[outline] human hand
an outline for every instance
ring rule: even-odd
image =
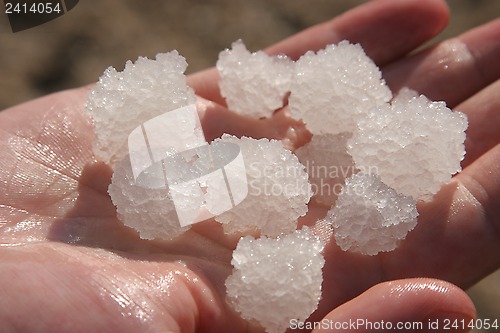
[[[256,329],[242,321],[225,303],[224,280],[231,270],[230,259],[235,239],[223,235],[216,224],[205,221],[172,242],[143,241],[119,222],[107,192],[112,170],[94,160],[91,149],[93,136],[83,111],[88,87],[48,96],[4,111],[0,114],[1,171],[0,216],[0,249],[2,298],[0,302],[0,320],[4,331],[78,332],[199,331],[236,332]],[[415,321],[441,317],[466,319],[474,316],[473,306],[463,292],[449,283],[427,279],[398,279],[424,276],[447,280],[465,288],[500,266],[500,224],[497,205],[500,194],[500,157],[498,119],[500,69],[495,63],[500,51],[499,20],[408,58],[402,57],[437,33],[447,22],[447,12],[440,1],[386,1],[369,3],[329,22],[303,32],[270,48],[269,53],[286,53],[295,59],[309,49],[316,50],[343,39],[361,43],[370,57],[383,68],[385,78],[394,90],[407,85],[434,100],[444,100],[469,116],[469,123],[465,169],[430,202],[419,206],[419,223],[397,250],[373,258],[343,252],[331,243],[325,251],[323,298],[312,320],[331,319],[337,322],[360,318],[376,321]],[[223,132],[286,139],[288,127],[298,125],[281,113],[266,121],[246,120],[227,111],[217,91],[216,72],[210,70],[190,76],[190,83],[200,97],[200,114],[206,135],[210,140]],[[325,211],[312,205],[310,214],[300,223],[310,224]],[[288,141],[298,146],[304,138],[299,136]]]

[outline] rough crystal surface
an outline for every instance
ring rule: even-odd
[[[241,239],[233,253],[232,263],[234,268],[233,274],[226,279],[227,294],[234,308],[247,320],[255,320],[263,326],[268,333],[277,333],[284,332],[289,326],[291,319],[297,319],[304,322],[316,308],[321,297],[322,271],[324,260],[321,254],[324,245],[306,227],[289,235],[283,235],[275,239],[263,237],[257,239],[247,236]]]
[[[416,202],[410,197],[399,194],[393,189],[384,184],[376,175],[357,173],[346,180],[346,183],[339,196],[335,207],[328,212],[325,220],[333,225],[336,243],[343,249],[368,255],[375,255],[382,251],[386,252],[394,250],[397,246],[399,241],[405,238],[408,232],[416,226],[418,213],[416,207]]]
[[[276,236],[282,233],[290,233],[296,229],[298,217],[305,215],[308,209],[307,205],[312,193],[305,168],[291,152],[283,147],[282,143],[276,140],[258,139],[244,137],[240,138],[225,134],[220,140],[224,142],[233,142],[239,145],[242,153],[245,166],[248,185],[248,193],[246,198],[234,208],[217,216],[216,220],[224,224],[224,230],[228,233],[238,233],[259,232],[263,235]]]
[[[464,144],[467,119],[463,113],[451,111],[443,102],[431,102],[424,96],[418,96],[409,90],[405,90],[389,105],[384,105],[370,110],[365,118],[359,120],[358,129],[348,143],[348,151],[352,155],[357,168],[368,167],[375,168],[382,181],[399,192],[417,199],[428,199],[439,190],[440,186],[450,180],[452,175],[461,170],[460,163],[465,154]]]
[[[183,74],[187,66],[186,60],[175,51],[163,54],[158,54],[154,60],[141,57],[134,63],[128,60],[123,71],[119,72],[110,66],[101,77],[91,92],[87,101],[86,111],[94,120],[96,139],[94,146],[94,152],[98,160],[113,164],[123,158],[127,153],[127,138],[133,129],[150,119],[166,112],[195,103],[194,91],[186,85],[186,78]]]
[[[190,228],[190,226],[184,227],[180,226],[173,202],[166,187],[156,189],[146,188],[135,183],[129,158],[127,154],[121,161],[116,163],[111,183],[108,190],[114,205],[117,207],[118,218],[127,226],[137,230],[142,239],[162,239],[167,240],[175,238]]]
[[[353,159],[347,152],[347,141],[352,134],[349,133],[314,135],[311,141],[297,150],[296,155],[301,163],[305,165],[307,170],[312,187],[314,202],[330,207],[334,205],[346,179],[355,171]]]
[[[382,78],[380,70],[364,52],[359,44],[354,45],[344,41],[336,45],[330,45],[316,53],[309,51],[296,62],[294,78],[292,82],[289,100],[290,113],[293,118],[302,119],[310,131],[315,134],[351,132],[355,130],[357,121],[372,107],[382,105],[391,99],[392,95]]]
[[[290,88],[291,79],[293,74],[293,62],[284,55],[274,56],[272,57],[260,51],[251,54],[240,40],[232,44],[232,49],[223,51],[219,54],[219,59],[216,65],[220,75],[220,81],[219,83],[221,94],[226,99],[229,109],[241,114],[255,118],[266,117],[270,117],[274,111],[282,107],[284,99]]]
[[[220,87],[230,109],[244,115],[257,118],[269,117],[287,101],[291,117],[302,119],[313,135],[312,141],[293,154],[277,140],[242,138],[224,135],[206,147],[196,111],[192,106],[195,100],[193,92],[186,84],[184,73],[186,61],[175,52],[157,55],[156,61],[141,58],[135,63],[128,62],[123,73],[109,67],[89,96],[87,111],[93,118],[97,138],[94,149],[97,158],[116,165],[109,193],[123,223],[139,232],[143,239],[174,239],[191,227],[181,227],[179,221],[197,222],[213,216],[222,223],[225,233],[261,235],[258,240],[248,236],[241,239],[233,255],[233,272],[226,281],[228,300],[243,318],[259,322],[268,332],[285,332],[293,318],[304,322],[317,307],[321,296],[323,258],[321,252],[333,229],[336,242],[342,249],[368,255],[394,250],[417,223],[416,199],[428,199],[459,169],[464,155],[464,143],[467,120],[463,114],[450,111],[442,102],[432,102],[409,90],[404,90],[389,104],[391,93],[381,76],[381,72],[359,46],[345,41],[315,53],[309,51],[295,63],[285,57],[271,57],[262,52],[250,53],[241,42],[234,43],[232,49],[221,52],[217,67],[221,76]],[[317,222],[313,229],[323,242],[307,228],[297,231],[297,219],[306,214],[312,193],[318,203],[332,207],[325,218]],[[139,154],[139,166],[133,167],[127,154],[127,137],[136,149],[128,152]],[[145,155],[152,155],[151,165],[142,162]],[[137,185],[137,178],[148,186]]]

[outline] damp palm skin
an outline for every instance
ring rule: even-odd
[[[226,305],[224,281],[231,272],[230,259],[238,237],[225,236],[216,222],[199,223],[176,240],[166,242],[144,241],[120,223],[107,192],[112,172],[108,166],[97,161],[92,153],[93,132],[84,115],[84,105],[89,86],[51,95],[0,112],[0,260],[2,267],[0,274],[0,332],[259,332],[259,327],[245,322]],[[497,118],[500,107],[500,70],[497,61],[500,51],[500,21],[494,21],[410,56],[405,55],[436,34],[447,24],[448,12],[443,2],[435,0],[380,1],[368,3],[332,20],[306,30],[267,49],[270,54],[284,53],[295,59],[308,50],[317,50],[344,39],[361,43],[369,56],[381,67],[385,78],[394,92],[407,85],[434,100],[445,100],[449,106],[467,114],[469,121],[463,170],[438,192],[430,202],[419,204],[419,223],[397,250],[371,258],[344,252],[332,242],[325,250],[323,297],[311,320],[327,319],[337,322],[360,318],[371,320],[400,321],[439,319],[469,319],[475,316],[473,304],[459,288],[467,288],[500,266],[500,222],[499,218],[500,186],[500,141]],[[309,137],[299,124],[280,112],[267,121],[246,120],[227,111],[218,91],[216,71],[210,69],[190,76],[189,82],[199,97],[199,114],[206,137],[211,140],[225,133],[282,139],[292,148],[302,145]],[[325,210],[311,204],[308,215],[299,223],[311,225]]]

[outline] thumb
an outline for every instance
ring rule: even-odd
[[[466,332],[470,330],[468,325],[476,316],[474,305],[465,292],[448,282],[427,278],[425,279],[407,279],[381,283],[371,288],[359,296],[331,311],[321,322],[317,323],[313,332],[355,332],[360,333],[369,332]]]

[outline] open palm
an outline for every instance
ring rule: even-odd
[[[112,172],[109,167],[96,161],[92,153],[93,132],[83,112],[88,87],[54,94],[4,111],[0,114],[0,283],[0,332],[227,332],[259,331],[258,327],[243,321],[226,305],[224,281],[231,271],[231,254],[237,240],[224,235],[216,222],[200,223],[173,242],[144,241],[120,223],[107,192]],[[498,111],[500,107],[500,67],[496,63],[500,54],[500,20],[410,56],[406,55],[438,32],[447,22],[447,10],[440,1],[401,1],[383,0],[369,3],[333,20],[309,29],[268,49],[269,53],[285,53],[296,59],[307,50],[316,50],[343,39],[361,43],[370,57],[383,68],[384,76],[394,91],[407,85],[434,100],[442,100],[469,116],[464,170],[439,192],[432,202],[419,205],[419,224],[396,251],[371,257],[342,252],[332,241],[325,250],[323,297],[313,321],[326,317],[338,321],[361,317],[373,320],[422,320],[444,315],[466,319],[474,316],[474,309],[466,295],[451,284],[433,279],[413,279],[419,277],[442,279],[466,288],[500,266],[500,128]],[[281,113],[266,121],[247,120],[229,112],[218,92],[216,71],[212,69],[190,76],[189,81],[199,96],[200,115],[207,139],[212,139],[223,133],[285,139],[293,145],[301,144],[301,135],[289,137],[288,127],[297,125]],[[310,224],[325,211],[318,207],[310,207],[310,213],[300,222]]]

